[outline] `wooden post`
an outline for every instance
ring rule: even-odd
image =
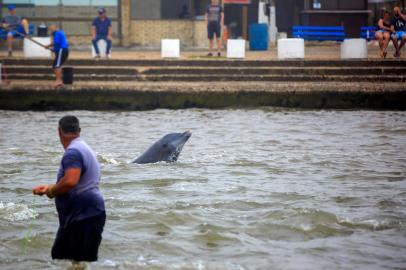
[[[131,0],[121,0],[120,2],[121,22],[121,45],[124,46],[129,46],[131,43]]]
[[[248,38],[248,6],[244,5],[242,8],[242,35],[245,40],[249,39]]]

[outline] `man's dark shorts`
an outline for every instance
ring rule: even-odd
[[[55,69],[57,68],[61,68],[61,67],[66,60],[68,59],[69,53],[69,49],[61,49],[55,52],[55,59],[54,59],[52,67]]]
[[[53,259],[61,259],[90,262],[97,261],[98,257],[98,251],[102,238],[102,234],[106,219],[106,215],[104,212],[103,214],[93,217],[71,223],[65,228],[59,228],[57,234],[51,253]]]
[[[210,39],[210,40],[214,38],[214,34],[216,34],[216,38],[220,38],[221,36],[221,27],[220,23],[216,22],[209,22],[208,25],[208,39]]]

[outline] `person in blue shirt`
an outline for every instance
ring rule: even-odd
[[[7,36],[8,54],[10,58],[12,55],[13,45],[13,41],[15,37],[19,36],[17,32],[23,32],[20,34],[27,35],[29,34],[29,24],[27,20],[26,19],[22,19],[18,16],[16,14],[16,6],[14,5],[10,5],[7,7],[9,14],[5,16],[4,17],[1,21],[2,27],[2,28],[7,30]]]
[[[58,129],[60,141],[65,151],[60,164],[56,184],[36,186],[33,190],[33,194],[42,196],[45,195],[51,199],[55,198],[55,202],[59,220],[59,227],[51,253],[53,259],[59,259],[72,260],[78,262],[90,262],[98,260],[98,250],[102,240],[102,234],[106,219],[105,206],[103,196],[99,188],[100,178],[100,165],[94,152],[85,141],[81,139],[80,134],[81,130],[79,120],[74,116],[69,115],[60,119]]]
[[[402,48],[406,43],[406,15],[402,13],[399,7],[395,7],[394,10],[394,16],[391,22],[392,26],[393,26],[395,31],[392,35],[393,42],[396,50],[396,52],[394,56],[396,58],[400,58],[401,54],[400,51]]]
[[[110,53],[112,45],[112,38],[113,34],[111,20],[107,17],[105,8],[98,8],[97,11],[99,15],[99,16],[94,19],[92,25],[92,43],[95,50],[96,54],[95,58],[97,59],[100,58],[100,51],[97,43],[98,43],[99,40],[105,40],[107,44],[106,49],[106,54],[107,58],[111,58],[111,54]]]
[[[57,25],[52,25],[49,27],[52,37],[52,43],[45,47],[51,48],[54,53],[55,57],[52,66],[54,70],[56,79],[54,86],[59,87],[63,86],[62,73],[62,66],[68,58],[69,54],[69,46],[68,41],[63,31],[58,29]]]

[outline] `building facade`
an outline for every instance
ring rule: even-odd
[[[65,30],[72,44],[79,47],[85,47],[90,46],[90,31],[92,19],[97,15],[96,8],[102,6],[106,8],[109,16],[113,22],[114,44],[124,46],[159,47],[162,38],[179,38],[183,47],[207,47],[207,36],[204,16],[209,0],[67,0],[0,0],[1,15],[7,13],[6,5],[15,4],[18,8],[18,14],[29,19],[29,21],[37,25],[43,23],[49,24],[55,23]],[[289,36],[293,25],[344,26],[349,37],[358,37],[360,26],[374,25],[382,9],[392,9],[395,4],[405,8],[405,0],[263,0],[222,0],[225,12],[225,21],[228,31],[228,37],[249,39],[249,25],[258,22],[259,14],[259,5],[273,2],[276,7],[276,22],[279,32],[286,32]]]

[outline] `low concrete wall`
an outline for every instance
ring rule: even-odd
[[[13,90],[0,90],[0,109],[9,110],[147,110],[161,108],[175,109],[194,108],[207,108],[211,109],[233,107],[242,107],[246,108],[268,106],[313,109],[371,109],[406,110],[406,90],[389,92],[381,91],[331,91],[327,90],[305,91],[299,91],[295,90],[289,91],[244,90],[236,91],[209,90],[197,91],[182,91],[170,90],[162,91],[128,90],[122,89],[106,90],[99,87],[88,87],[60,90],[51,89],[37,90],[25,90],[25,87],[13,87]]]

